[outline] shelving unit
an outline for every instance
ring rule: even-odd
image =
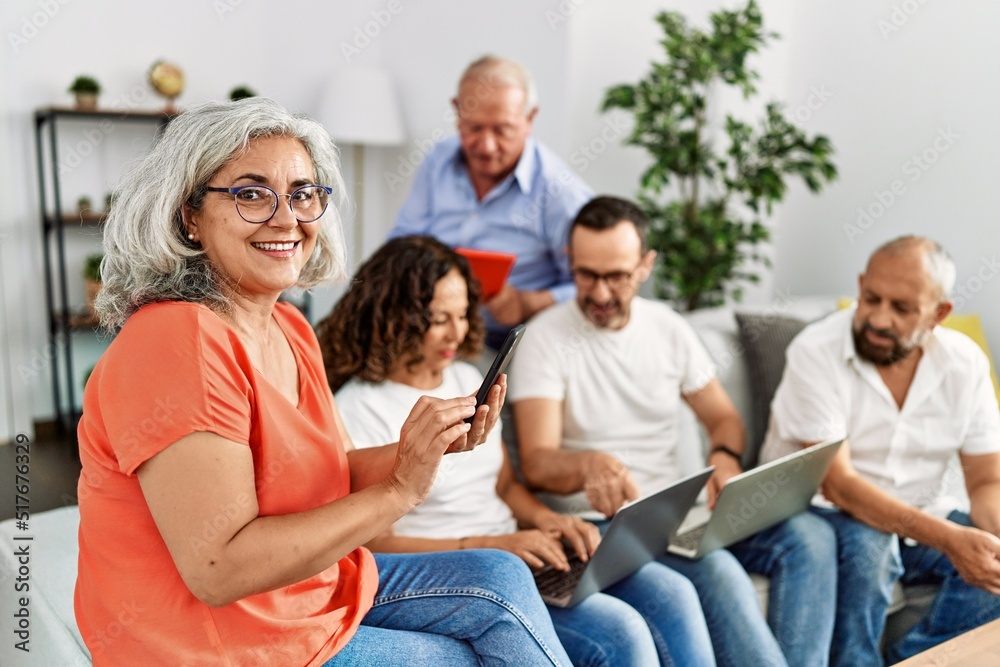
[[[103,220],[104,212],[69,213],[63,208],[59,127],[63,121],[89,122],[102,129],[98,143],[111,134],[117,123],[152,125],[157,132],[172,119],[161,111],[119,111],[107,110],[79,111],[71,108],[47,107],[35,111],[35,136],[43,246],[48,342],[53,402],[57,426],[65,432],[74,433],[79,416],[76,400],[76,375],[74,366],[72,336],[73,332],[93,332],[97,323],[89,313],[71,312],[66,262],[66,230],[83,229],[98,233]],[[89,145],[92,151],[101,150],[101,145]]]

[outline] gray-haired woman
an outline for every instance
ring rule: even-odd
[[[417,556],[376,557],[361,547],[425,498],[443,454],[476,447],[492,428],[503,399],[504,383],[493,388],[488,406],[476,412],[472,398],[418,401],[396,443],[372,450],[354,450],[326,383],[321,355],[310,325],[294,307],[277,301],[284,289],[317,285],[344,275],[337,206],[342,186],[334,147],[321,125],[257,98],[193,108],[172,121],[149,155],[125,177],[105,231],[104,289],[97,305],[103,326],[118,333],[95,369],[86,388],[79,437],[83,468],[79,489],[81,521],[76,617],[96,665],[141,664],[471,664],[568,664],[525,566],[516,557],[489,551],[455,553],[446,563]]]

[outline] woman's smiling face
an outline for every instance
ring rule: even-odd
[[[276,211],[271,219],[261,224],[249,223],[239,215],[232,193],[207,192],[200,210],[187,210],[186,233],[192,233],[216,269],[234,286],[237,293],[251,299],[258,297],[275,298],[284,290],[294,286],[315,247],[320,222],[299,223],[289,207],[288,197],[279,197]],[[316,183],[312,161],[304,145],[297,139],[285,136],[257,137],[249,142],[247,150],[223,166],[209,181],[208,186],[228,188],[246,185],[267,185],[280,195],[293,192],[298,187]]]

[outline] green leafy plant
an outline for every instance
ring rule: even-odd
[[[101,92],[101,87],[99,83],[95,78],[84,75],[76,77],[68,89],[68,92],[77,94],[88,93],[96,95]]]
[[[86,280],[90,280],[96,282],[101,282],[100,266],[103,259],[103,254],[99,253],[88,255],[85,260],[83,270],[83,278]]]
[[[718,85],[736,86],[748,100],[757,93],[755,84],[760,75],[745,62],[777,34],[764,31],[761,13],[754,0],[742,9],[712,13],[710,32],[690,27],[678,12],[661,12],[656,18],[664,33],[665,62],[653,62],[651,71],[635,84],[616,85],[606,91],[601,110],[623,109],[634,115],[634,126],[624,144],[644,148],[654,160],[641,176],[638,201],[651,220],[650,244],[659,254],[657,273],[657,295],[687,309],[723,304],[727,296],[742,299],[742,281],[759,282],[755,264],[770,267],[770,261],[760,247],[771,238],[764,220],[787,193],[787,178],[797,175],[813,193],[837,176],[831,141],[821,134],[811,138],[785,118],[779,103],[767,103],[762,121],[756,127],[726,114],[723,129],[729,145],[724,148],[714,145],[708,108]]]
[[[243,99],[258,96],[257,92],[246,86],[239,86],[230,91],[229,95],[230,101],[237,101]]]

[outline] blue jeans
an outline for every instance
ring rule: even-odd
[[[710,667],[716,664],[711,640],[697,592],[691,582],[668,567],[654,561],[647,564],[625,579],[605,589],[604,593],[624,601],[641,614],[654,640],[659,661],[664,667],[678,665],[690,665],[694,667]],[[594,522],[603,535],[607,531],[610,520]]]
[[[789,665],[813,667],[825,667],[828,663],[836,611],[837,553],[836,533],[825,520],[809,512],[804,512],[729,547],[746,570],[769,578],[769,595],[767,609],[767,621]]]
[[[658,557],[659,561],[688,578],[696,589],[699,596],[718,664],[724,666],[753,667],[783,667],[787,663],[777,642],[767,625],[750,578],[732,553],[724,549],[717,549],[699,560],[692,560],[669,554]]]
[[[940,582],[940,588],[927,615],[903,637],[887,649],[887,660],[891,663],[904,659],[994,619],[1000,617],[1000,597],[966,583],[943,554],[925,545],[902,546],[896,536],[872,528],[837,510],[816,508],[817,513],[831,523],[837,533],[839,557],[838,604],[832,654],[833,665],[884,666],[880,643],[894,584],[898,580],[905,584]],[[964,526],[972,526],[968,514],[954,510],[949,516],[949,520]]]
[[[557,634],[572,662],[575,667],[645,667],[658,664],[656,648],[644,618],[633,608],[621,600],[602,593],[597,593],[588,597],[575,606],[567,608],[548,607]]]
[[[499,550],[468,550],[427,554],[374,554],[379,570],[379,586],[372,609],[366,615],[357,633],[339,653],[325,663],[324,667],[363,665],[367,667],[387,667],[401,664],[440,667],[456,665],[509,665],[570,666],[570,660],[560,644],[527,565],[514,555]]]

